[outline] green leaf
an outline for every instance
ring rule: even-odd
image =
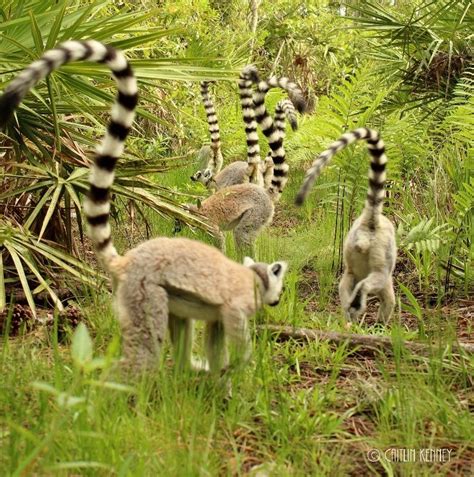
[[[71,354],[72,358],[76,365],[80,368],[84,368],[93,358],[93,343],[86,326],[84,323],[80,323],[73,334],[71,346]]]
[[[9,252],[11,257],[14,262],[20,281],[28,303],[35,318],[36,318],[36,309],[34,299],[30,288],[28,282],[24,269],[18,254],[13,247],[9,246],[6,243],[5,246]]]
[[[35,381],[31,383],[31,386],[35,389],[46,392],[58,396],[61,392],[51,385],[50,384],[38,381]]]
[[[54,191],[51,201],[44,219],[42,225],[38,238],[38,241],[40,241],[55,210],[62,192],[63,188],[63,182],[58,182]]]
[[[63,1],[63,4],[59,12],[56,16],[55,20],[51,28],[46,44],[46,50],[53,48],[56,44],[63,20],[67,5],[67,1]]]
[[[44,50],[44,46],[41,31],[36,20],[35,16],[31,10],[30,11],[31,28],[31,32],[35,45],[38,54],[41,55]]]

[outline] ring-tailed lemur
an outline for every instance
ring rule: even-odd
[[[191,180],[200,182],[207,186],[209,179],[219,173],[223,164],[223,158],[221,149],[220,132],[216,111],[211,97],[209,91],[209,86],[211,82],[207,81],[202,81],[200,84],[200,90],[206,114],[208,124],[208,128],[211,140],[211,144],[210,149],[205,151],[208,155],[206,166],[203,170],[198,170],[191,178]],[[203,151],[204,147],[200,150]]]
[[[244,161],[234,161],[223,169],[215,177],[209,169],[196,172],[191,179],[199,181],[208,187],[217,190],[230,186],[249,182],[249,164]],[[279,132],[280,136],[284,134],[285,126],[285,118],[288,120],[293,130],[297,130],[297,119],[294,106],[290,100],[285,100],[278,103],[275,113],[275,127]],[[269,187],[268,179],[271,181],[273,171],[273,161],[271,157],[271,152],[270,150],[261,168],[262,184],[265,188]]]
[[[358,140],[366,140],[372,158],[369,173],[369,186],[364,209],[349,231],[344,244],[344,272],[339,285],[339,292],[342,306],[347,318],[354,320],[366,311],[367,295],[376,295],[381,302],[377,318],[386,321],[391,317],[395,302],[392,278],[397,253],[394,226],[382,213],[383,201],[385,196],[384,185],[386,178],[385,170],[387,161],[384,144],[378,132],[363,127],[343,135],[316,159],[307,173],[296,199],[298,205],[302,204],[315,181],[325,166],[336,153]]]
[[[245,128],[247,148],[247,161],[235,161],[222,170],[214,170],[208,166],[203,170],[198,170],[191,178],[191,180],[200,182],[210,189],[215,191],[225,187],[250,182],[263,186],[263,177],[261,173],[261,169],[260,150],[258,141],[257,126],[252,98],[252,91],[251,87],[254,81],[258,81],[258,73],[256,69],[250,71],[245,69],[240,73],[239,84],[239,91]],[[210,132],[211,130],[211,123],[209,118],[217,124],[217,118],[214,107],[210,98],[203,95],[204,103],[208,117]]]
[[[234,238],[237,249],[252,253],[255,240],[262,229],[271,223],[274,212],[275,190],[274,185],[276,181],[281,181],[280,170],[285,168],[285,155],[283,147],[283,140],[285,136],[285,114],[294,128],[296,124],[296,117],[293,106],[288,100],[281,100],[277,105],[275,114],[276,120],[276,129],[278,133],[280,146],[278,150],[279,168],[270,167],[264,175],[264,186],[248,183],[231,186],[221,189],[203,201],[200,207],[190,206],[191,210],[198,212],[206,217],[222,231],[233,230]],[[221,250],[224,250],[224,238],[221,232],[220,239]],[[276,193],[280,193],[279,188]]]
[[[132,70],[123,53],[93,40],[81,41],[68,41],[47,52],[23,71],[8,85],[0,99],[0,128],[4,128],[13,112],[30,89],[54,70],[71,61],[87,60],[104,63],[110,68],[117,84],[118,92],[106,133],[96,152],[90,174],[90,190],[84,206],[90,236],[97,254],[116,282],[116,296],[118,317],[122,331],[125,366],[140,370],[157,364],[160,349],[168,327],[175,346],[179,364],[189,365],[192,339],[192,319],[206,320],[206,345],[211,371],[226,365],[225,336],[242,346],[241,359],[248,358],[249,343],[247,319],[263,304],[277,305],[282,291],[283,279],[287,266],[285,262],[275,262],[271,264],[256,263],[248,258],[243,266],[230,260],[214,248],[200,242],[178,238],[159,238],[148,241],[129,251],[123,256],[118,254],[113,244],[109,222],[110,202],[110,189],[113,183],[115,165],[124,148],[124,143],[132,125],[137,99],[137,84]]]
[[[260,151],[257,130],[256,114],[253,99],[252,85],[259,82],[258,72],[254,65],[249,65],[242,70],[239,81],[239,92],[245,127],[248,162],[242,161],[234,161],[216,174],[209,166],[202,170],[197,171],[191,178],[191,180],[200,182],[210,189],[215,191],[228,186],[251,182],[261,186],[265,186],[265,178],[271,178],[273,165],[271,150],[262,164],[260,157]],[[290,100],[280,105],[280,111],[284,112],[275,128],[279,133],[279,138],[284,132],[285,125],[284,120],[286,116],[293,130],[297,130],[297,120],[294,106]],[[205,105],[210,125],[218,130],[216,113],[209,96],[205,96]],[[275,79],[275,82],[285,83],[286,78]],[[270,88],[263,93],[263,97]]]
[[[285,77],[273,77],[266,81],[254,81],[257,85],[257,89],[253,96],[253,100],[256,118],[262,129],[263,134],[267,137],[274,167],[274,171],[269,190],[272,195],[274,201],[278,201],[288,180],[288,165],[285,161],[285,152],[283,148],[284,128],[275,124],[272,118],[265,108],[265,98],[268,91],[272,88],[280,88],[285,90],[288,94],[293,104],[300,113],[304,113],[307,106],[301,89],[294,83]],[[252,65],[247,68],[254,68]]]

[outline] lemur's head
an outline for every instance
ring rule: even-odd
[[[194,175],[191,176],[191,180],[199,182],[206,186],[210,183],[213,177],[213,175],[211,169],[207,168],[202,171],[201,170],[197,171]]]
[[[251,257],[244,257],[244,266],[249,267],[256,275],[260,283],[260,290],[262,302],[271,306],[275,306],[279,303],[283,288],[283,284],[284,276],[288,267],[287,263],[283,261],[279,261],[268,264],[254,261]]]

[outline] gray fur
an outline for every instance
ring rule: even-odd
[[[223,231],[232,229],[236,246],[241,252],[252,253],[255,240],[262,229],[271,223],[274,212],[274,205],[268,192],[255,184],[247,183],[224,188],[203,201],[198,211],[216,225]],[[220,242],[223,243],[223,237]]]
[[[378,319],[388,321],[393,311],[395,300],[392,276],[395,266],[397,252],[394,226],[382,213],[384,196],[385,170],[387,161],[384,144],[377,131],[365,128],[359,128],[343,135],[318,157],[307,172],[304,180],[296,199],[297,204],[302,204],[315,181],[325,167],[336,153],[358,140],[366,140],[371,158],[369,173],[369,185],[365,205],[361,214],[354,222],[345,240],[343,255],[344,261],[344,272],[339,284],[339,293],[342,306],[346,317],[351,320],[356,320],[365,312],[368,295],[376,295],[380,301]]]
[[[119,279],[117,290],[117,308],[123,336],[124,366],[132,370],[153,368],[157,363],[162,344],[168,329],[173,343],[176,362],[179,367],[191,367],[191,346],[193,339],[193,320],[206,321],[206,352],[211,372],[227,367],[226,337],[241,349],[238,361],[246,361],[250,354],[250,341],[247,318],[265,303],[276,306],[282,291],[282,283],[286,268],[286,262],[276,262],[270,265],[254,262],[247,257],[245,266],[229,260],[214,248],[202,243],[185,239],[158,238],[144,243],[113,262],[111,266],[113,272]],[[272,270],[282,267],[276,275]]]

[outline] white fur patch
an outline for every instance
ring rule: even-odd
[[[95,243],[99,243],[104,241],[110,237],[111,235],[111,229],[109,223],[106,223],[108,224],[90,227],[89,233],[91,238]]]
[[[110,213],[110,204],[109,202],[98,204],[94,203],[94,202],[87,198],[88,199],[84,200],[83,207],[85,214],[90,217],[95,217],[101,215]]]
[[[241,102],[242,106],[253,108],[253,101],[252,97],[243,97],[242,99],[241,97]]]
[[[82,58],[85,52],[86,51],[84,45],[76,41],[66,41],[59,45],[69,50],[71,58],[71,61],[74,61],[80,59],[78,58]]]
[[[122,154],[124,147],[124,143],[121,141],[107,134],[103,139],[102,143],[97,147],[97,153],[103,155],[110,155],[114,157],[118,157]]]
[[[129,77],[131,76],[126,76],[128,77],[120,78],[116,78],[117,86],[118,84],[118,89],[123,93],[128,95],[132,95],[136,94],[138,90],[137,86],[137,82],[135,76]]]
[[[135,112],[127,109],[118,103],[115,103],[111,110],[111,116],[113,120],[127,127],[131,127],[133,123],[135,116]]]
[[[55,69],[59,66],[63,64],[65,60],[65,55],[64,51],[56,49],[54,49],[46,52],[43,56],[43,58],[48,59],[48,60],[53,62],[54,68]]]
[[[117,54],[115,58],[106,62],[106,63],[110,68],[113,71],[120,71],[126,68],[127,66],[127,61],[125,57],[121,52],[117,50]]]
[[[90,46],[93,51],[92,55],[88,58],[88,61],[92,61],[96,62],[101,60],[105,57],[107,50],[105,46],[101,43],[95,40],[87,40],[86,42],[88,46]]]
[[[94,165],[91,169],[90,177],[89,178],[89,182],[95,186],[101,188],[110,188],[113,183],[114,179],[114,172],[111,172],[98,168]]]
[[[112,242],[111,242],[107,244],[107,245],[100,253],[101,256],[107,258],[111,258],[119,255],[118,254],[118,253]]]
[[[282,139],[282,133],[280,130],[276,130],[272,132],[272,133],[268,138],[268,142],[270,143],[274,143]]]

